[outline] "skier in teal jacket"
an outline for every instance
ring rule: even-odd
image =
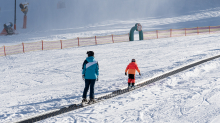
[[[85,86],[82,98],[83,98],[82,102],[87,102],[87,98],[86,100],[88,90],[90,86],[90,98],[89,103],[96,101],[94,99],[94,89],[95,81],[98,81],[99,70],[99,66],[97,61],[96,61],[94,57],[94,53],[93,51],[89,51],[87,52],[88,56],[84,62],[82,66],[82,77],[84,81],[85,79]]]

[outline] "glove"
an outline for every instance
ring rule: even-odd
[[[127,75],[127,73],[125,72],[126,77]]]
[[[98,75],[96,80],[97,82],[98,80]]]
[[[141,76],[141,73],[138,74]]]
[[[83,73],[82,78],[85,82],[85,75]]]

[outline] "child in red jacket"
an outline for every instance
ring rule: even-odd
[[[135,78],[136,70],[138,71],[139,75],[141,75],[140,71],[137,64],[136,65],[136,60],[134,59],[132,59],[131,64],[130,62],[125,71],[125,74],[126,76],[128,71],[128,87],[136,87],[134,86],[135,82]]]

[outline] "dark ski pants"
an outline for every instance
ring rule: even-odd
[[[85,79],[85,86],[82,98],[86,98],[87,97],[87,93],[90,86],[90,99],[94,99],[94,87],[96,79]]]
[[[134,86],[135,82],[135,75],[133,74],[128,74],[128,86]]]
[[[135,83],[135,75],[133,74],[128,74],[128,83]]]

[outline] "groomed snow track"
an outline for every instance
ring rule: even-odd
[[[153,83],[157,81],[161,80],[165,78],[183,71],[201,64],[215,59],[220,57],[220,55],[219,55],[212,57],[201,60],[187,65],[181,67],[171,71],[165,73],[161,75],[160,75],[148,80],[146,80],[137,84],[135,89],[131,89],[131,90],[126,88],[120,89],[107,94],[103,96],[97,98],[97,101],[98,102],[92,104],[95,104],[97,103],[105,100],[128,92],[142,87],[151,83]],[[58,115],[71,111],[79,109],[90,105],[85,105],[84,106],[79,103],[80,104],[73,104],[68,106],[64,106],[59,109],[58,109],[39,115],[29,118],[25,119],[15,122],[16,123],[31,123],[35,122]]]

